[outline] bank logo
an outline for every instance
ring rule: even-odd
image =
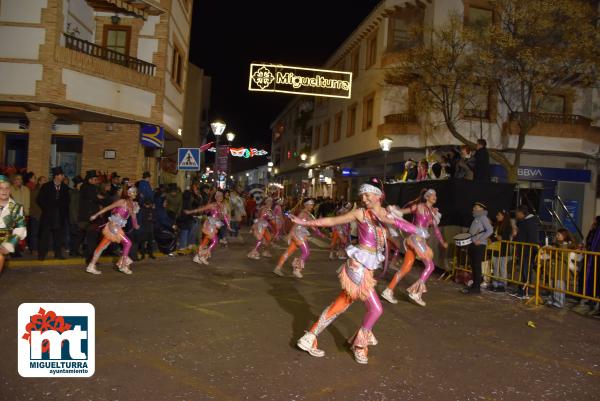
[[[262,66],[252,74],[252,79],[260,89],[264,89],[270,86],[275,79],[274,75],[271,72],[266,66]]]
[[[92,304],[86,303],[22,303],[18,309],[18,372],[23,377],[89,377],[94,374],[95,366],[95,310]]]

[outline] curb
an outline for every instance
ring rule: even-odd
[[[86,267],[85,258],[78,258],[58,259],[50,258],[43,261],[40,261],[36,259],[28,260],[18,260],[12,259],[6,262],[6,267],[10,269],[15,268],[40,267],[74,266],[77,265]],[[110,264],[114,263],[118,260],[119,256],[104,256],[99,258],[98,263],[106,263]],[[156,259],[166,258],[170,256],[163,254],[156,254]]]

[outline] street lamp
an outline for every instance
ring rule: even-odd
[[[381,149],[384,153],[384,173],[383,180],[384,184],[386,182],[387,164],[387,158],[388,154],[391,149],[393,141],[393,140],[387,137],[385,137],[379,140],[379,144]]]
[[[218,138],[220,138],[226,127],[225,123],[221,121],[216,121],[210,124],[210,125],[214,135]]]
[[[227,140],[231,143],[235,138],[235,134],[232,132],[228,132],[226,135]]]
[[[217,152],[215,156],[214,167],[214,177],[217,178],[217,184],[219,181],[219,176],[220,172],[217,168],[217,161],[219,153],[218,151],[219,149],[220,139],[226,127],[225,123],[219,120],[210,123],[212,131],[216,138],[216,144],[215,148]]]

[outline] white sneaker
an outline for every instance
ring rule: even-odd
[[[284,277],[284,274],[281,268],[276,267],[273,271],[273,273],[279,276]]]
[[[334,255],[333,252],[330,252],[329,255],[329,259],[332,260],[334,259]]]
[[[420,306],[425,307],[426,305],[426,303],[422,300],[421,296],[418,295],[414,293],[408,292],[408,295],[410,299]]]
[[[268,251],[263,251],[262,254],[263,257],[272,257],[272,254]]]
[[[374,336],[372,332],[369,335],[368,341],[368,345],[370,346],[374,346],[378,345],[378,341],[375,336]]]
[[[394,297],[393,292],[391,289],[387,288],[381,293],[382,298],[393,304],[397,304],[398,302],[398,300]]]
[[[102,274],[102,272],[97,269],[95,265],[91,264],[86,267],[86,272],[97,275]]]
[[[293,275],[297,278],[303,278],[303,276],[300,270],[296,269],[293,269]]]
[[[193,257],[192,261],[198,264],[201,264],[202,263],[200,258],[198,254],[197,254]]]
[[[297,346],[301,349],[307,352],[312,356],[317,357],[322,357],[326,354],[324,351],[317,348],[314,345],[316,338],[315,334],[311,332],[306,332],[297,342]]]
[[[356,362],[360,364],[368,364],[368,360],[367,351],[365,348],[353,347],[353,351],[354,357]]]
[[[130,275],[132,274],[132,272],[126,265],[125,267],[119,268],[119,271],[125,274]]]
[[[249,253],[248,253],[247,257],[251,259],[258,260],[260,259],[260,255],[257,251],[256,253],[254,250]]]

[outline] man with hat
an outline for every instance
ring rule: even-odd
[[[463,288],[462,293],[467,294],[480,294],[480,285],[482,281],[482,262],[484,257],[488,239],[493,233],[493,228],[487,214],[487,206],[480,202],[475,202],[472,211],[474,219],[469,229],[469,233],[473,242],[469,246],[468,252],[471,263],[473,283],[471,287]]]
[[[90,221],[90,217],[95,214],[100,210],[101,202],[104,198],[99,191],[97,174],[95,170],[88,170],[83,183],[80,189],[80,195],[78,219],[78,227],[85,236],[84,242],[85,246],[84,255],[88,264],[91,260],[95,249],[99,240],[99,230],[94,230],[95,226]]]
[[[62,251],[63,241],[65,237],[66,225],[68,224],[70,196],[68,187],[62,182],[65,176],[61,167],[54,167],[51,171],[53,179],[42,186],[39,194],[36,200],[42,211],[40,222],[40,237],[38,257],[39,260],[44,260],[48,251],[50,235],[52,235],[55,257],[59,259],[65,259]]]
[[[111,186],[110,195],[113,199],[111,200],[116,201],[119,197],[120,199],[121,191],[121,178],[116,171],[111,174]]]

